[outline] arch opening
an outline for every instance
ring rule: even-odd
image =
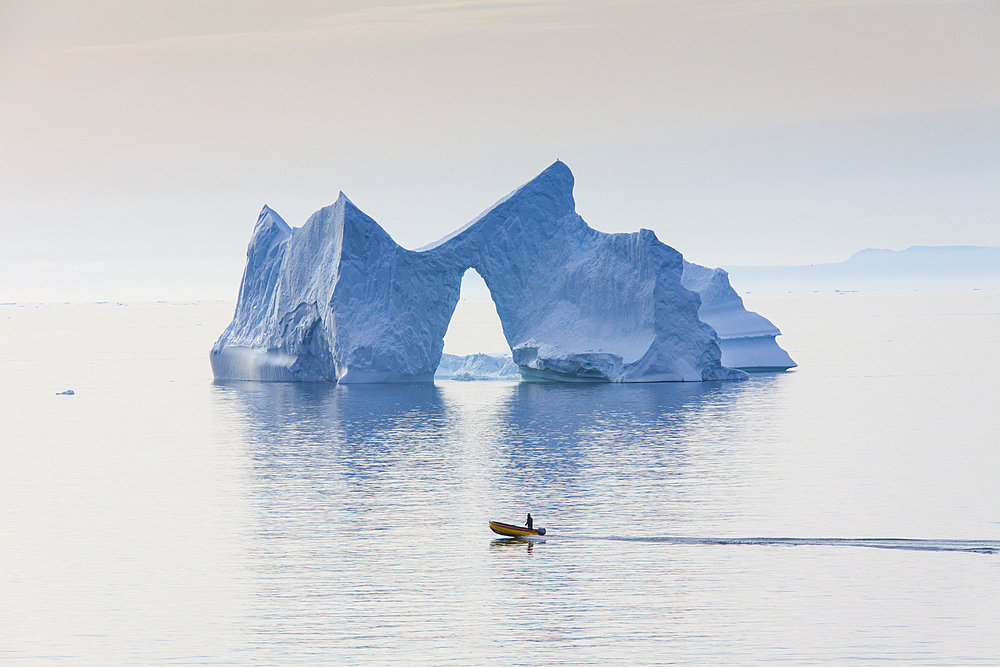
[[[514,379],[519,377],[517,366],[513,364],[511,355],[493,299],[485,282],[474,268],[469,268],[463,275],[460,297],[448,326],[444,339],[444,352],[434,378],[461,380],[484,379]]]
[[[474,268],[469,268],[463,276],[459,301],[449,323],[444,339],[444,353],[462,356],[476,354],[510,354],[510,349],[504,336],[500,319],[486,283]]]

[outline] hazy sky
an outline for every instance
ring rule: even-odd
[[[957,244],[1000,245],[1000,1],[788,0],[673,2],[594,0],[176,2],[0,0],[0,202],[4,210],[0,248],[0,301],[34,298],[45,288],[54,299],[184,295],[235,298],[249,235],[261,206],[267,203],[295,227],[343,191],[405,247],[420,247],[459,227],[558,158],[575,172],[578,210],[593,227],[605,231],[633,231],[644,226],[694,261],[709,265],[838,262],[859,248]]]

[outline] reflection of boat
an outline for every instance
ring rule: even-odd
[[[521,545],[526,545],[530,548],[535,541],[544,542],[544,540],[529,539],[521,537],[499,537],[492,539],[490,543],[491,547],[515,547]]]
[[[495,533],[509,537],[543,536],[546,532],[544,528],[528,528],[524,526],[518,526],[495,521],[489,521],[489,527]]]
[[[533,547],[537,544],[545,544],[546,541],[545,537],[531,536],[529,537],[499,537],[495,538],[490,541],[490,548],[497,551],[514,549],[520,551],[521,546],[525,548],[527,553],[532,553]]]

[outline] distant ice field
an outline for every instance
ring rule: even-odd
[[[231,303],[2,305],[0,316],[0,665],[264,665],[856,664],[986,665],[1000,656],[1000,422],[995,381],[1000,374],[1000,291],[745,295],[746,307],[765,314],[784,332],[778,340],[800,367],[736,382],[563,386],[494,381],[381,386],[213,381],[207,350],[233,315]],[[445,343],[449,353],[492,352],[499,326],[490,331],[489,302],[460,301]],[[499,539],[486,528],[489,519],[520,523],[529,510],[548,537],[533,543]]]

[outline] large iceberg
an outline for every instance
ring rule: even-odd
[[[777,343],[775,337],[782,332],[768,320],[755,312],[746,310],[741,297],[730,285],[728,273],[720,268],[712,269],[685,261],[681,282],[686,287],[700,294],[701,304],[699,311],[700,319],[714,328],[720,339],[722,351],[722,363],[726,366],[750,372],[763,372],[784,371],[797,365]]]
[[[572,172],[558,161],[464,227],[435,243],[415,251],[402,248],[375,222],[341,194],[336,203],[313,214],[301,228],[292,229],[273,211],[265,206],[252,236],[235,317],[210,351],[216,379],[366,383],[431,381],[442,357],[444,335],[459,298],[463,273],[473,267],[489,287],[513,359],[523,379],[538,381],[597,382],[699,381],[743,378],[743,372],[723,366],[719,335],[699,317],[700,295],[682,285],[682,254],[659,241],[649,229],[621,235],[596,232],[575,211]]]

